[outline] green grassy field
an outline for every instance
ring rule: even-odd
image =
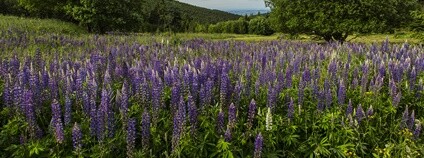
[[[286,38],[289,36],[282,34],[275,34],[270,36],[252,35],[228,34],[191,33],[161,33],[159,34],[143,33],[127,35],[112,35],[118,38],[126,39],[128,37],[143,43],[155,39],[167,39],[172,41],[176,41],[197,38],[201,38],[211,40],[231,40],[251,42],[279,40],[291,40],[313,42],[325,42],[322,40],[317,40],[312,37],[314,36],[300,35],[295,38]],[[58,34],[62,34],[84,36],[93,36],[87,32],[85,29],[77,25],[70,23],[52,19],[39,19],[0,15],[0,30],[17,29],[22,31],[31,32],[42,35],[47,33]],[[399,32],[394,34],[368,34],[352,35],[348,37],[347,41],[350,42],[371,43],[384,41],[387,37],[392,43],[403,43],[406,41],[412,44],[418,44],[422,43],[422,40],[414,36],[414,33],[410,32]],[[163,37],[161,38],[151,38],[153,37]]]

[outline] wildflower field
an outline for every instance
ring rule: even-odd
[[[0,31],[0,157],[247,157],[421,157],[424,153],[424,137],[421,133],[424,109],[423,83],[424,73],[424,48],[418,45],[392,44],[388,40],[372,44],[347,43],[318,44],[310,42],[272,41],[253,42],[192,39],[173,42],[165,38],[153,37],[145,42],[138,42],[131,36],[116,35],[98,36],[76,36],[45,34],[41,36],[33,33],[14,30]]]

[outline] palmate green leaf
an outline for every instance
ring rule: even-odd
[[[38,141],[33,141],[35,142],[31,142],[31,143],[28,147],[30,151],[30,155],[29,153],[30,156],[37,155],[41,152],[45,150],[46,149],[42,147],[41,144],[40,145]]]

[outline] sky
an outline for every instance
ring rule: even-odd
[[[211,9],[218,9],[222,10],[237,9],[256,9],[254,10],[261,9],[266,9],[265,5],[264,0],[178,0],[178,1],[194,5]]]

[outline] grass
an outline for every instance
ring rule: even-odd
[[[57,34],[68,34],[73,35],[78,34],[76,35],[87,33],[84,29],[76,25],[71,23],[65,22],[59,20],[49,19],[26,18],[22,17],[11,16],[1,15],[0,13],[0,30],[4,30],[15,29],[22,31],[26,31],[34,32],[38,34],[52,33]]]
[[[189,39],[200,38],[211,40],[230,40],[250,42],[268,41],[277,40],[288,40],[303,41],[323,43],[325,41],[313,39],[314,36],[300,35],[295,38],[288,38],[288,36],[284,34],[275,34],[270,36],[252,35],[228,34],[193,33],[161,33],[159,34],[143,33],[128,35],[112,35],[117,38],[127,39],[130,38],[141,43],[150,42],[154,39],[161,39],[152,37],[162,37],[162,39],[170,39],[175,42],[181,40],[181,41]],[[88,34],[86,30],[74,24],[58,20],[50,19],[22,18],[24,17],[21,17],[0,15],[0,30],[16,29],[27,32],[34,32],[41,35],[48,33],[59,34],[91,36],[93,34]],[[410,32],[398,32],[394,34],[362,34],[352,35],[347,38],[347,42],[362,43],[378,43],[384,41],[387,37],[391,43],[403,43],[407,41],[412,44],[418,44],[422,43],[422,40],[416,36],[416,33]],[[111,35],[105,35],[108,36],[113,36]]]

